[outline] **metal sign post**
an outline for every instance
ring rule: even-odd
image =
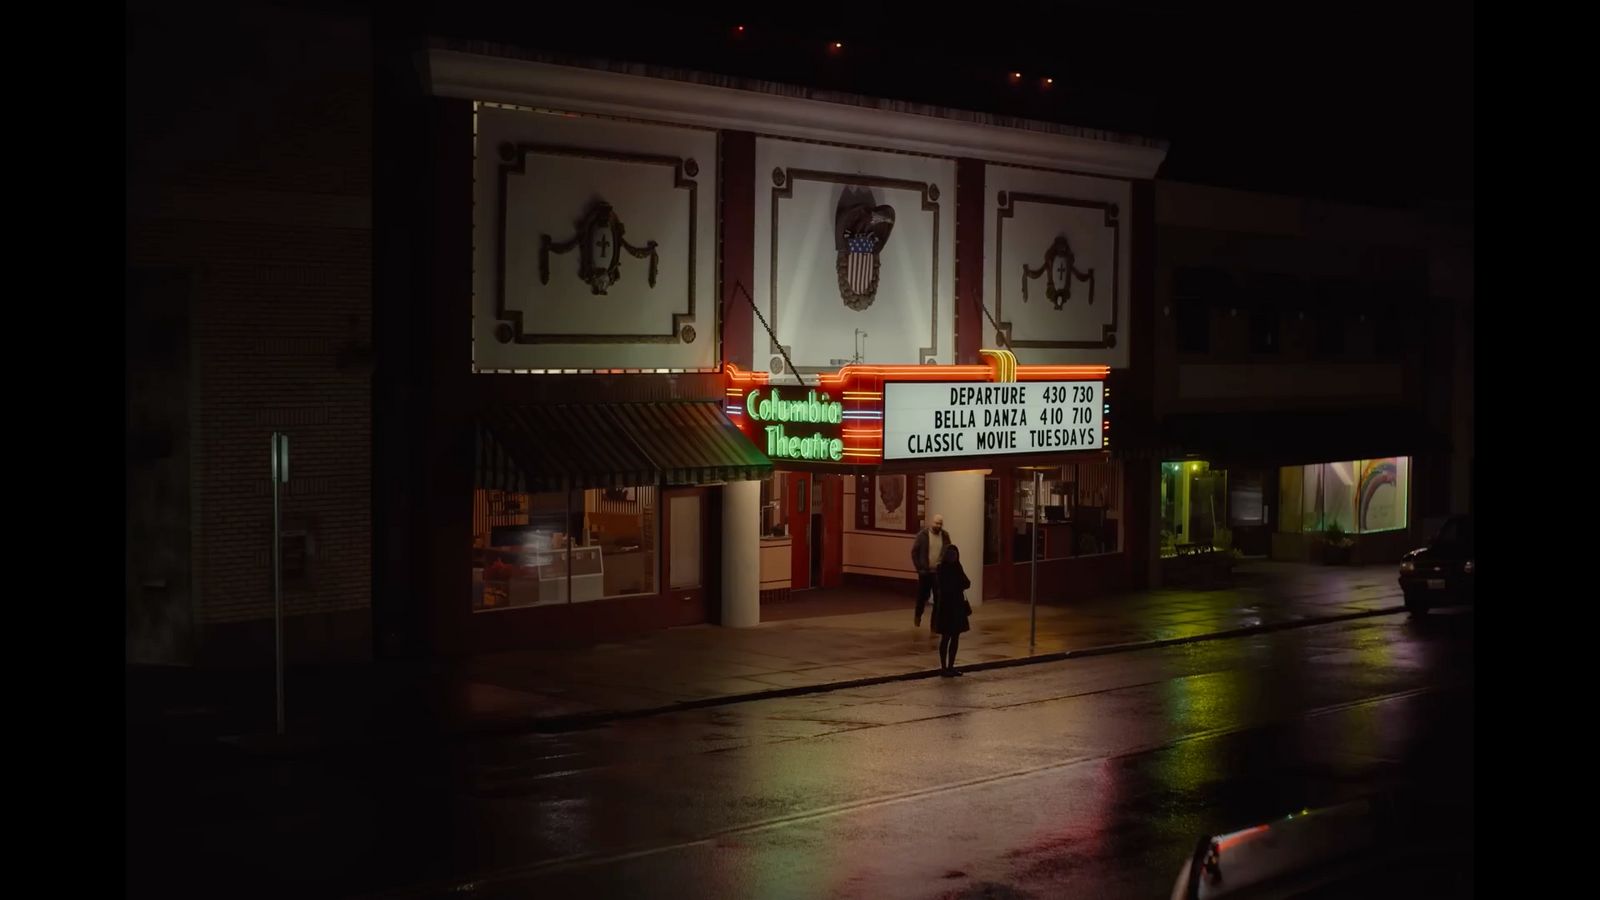
[[[1034,471],[1033,516],[1030,552],[1030,655],[1034,652],[1036,641],[1037,564],[1039,552],[1038,537],[1040,507],[1042,502],[1042,472]]]
[[[275,641],[276,715],[277,734],[281,736],[285,733],[282,598],[280,486],[288,482],[288,435],[274,431],[271,436],[271,472],[273,511],[272,578],[274,602]]]

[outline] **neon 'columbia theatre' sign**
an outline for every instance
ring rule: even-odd
[[[843,440],[824,431],[837,433],[843,421],[843,404],[830,398],[829,394],[810,390],[803,398],[785,399],[778,388],[750,390],[745,399],[745,409],[752,423],[759,424],[766,436],[766,454],[772,458],[780,458],[825,461],[840,461],[843,455]],[[811,435],[790,434],[786,426],[800,426],[800,430],[811,430]]]

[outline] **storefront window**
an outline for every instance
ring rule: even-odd
[[[1302,494],[1303,500],[1302,517],[1302,530],[1309,532],[1321,532],[1325,527],[1323,484],[1325,469],[1322,464],[1302,466]]]
[[[561,493],[527,493],[479,490],[474,493],[473,580],[473,611],[573,603],[615,597],[656,593],[658,530],[657,490],[652,485],[619,489],[599,489]]]
[[[574,523],[573,508],[581,497],[567,493],[530,493],[476,490],[474,495],[473,610],[493,610],[519,606],[544,605],[567,602],[568,557],[561,549]]]
[[[1281,468],[1279,477],[1282,514],[1279,520],[1279,530],[1285,532],[1324,532],[1336,527],[1346,533],[1370,533],[1404,529],[1408,526],[1409,457],[1384,458],[1336,462]]]
[[[618,489],[590,490],[585,492],[585,546],[597,548],[602,571],[596,585],[604,598],[656,593],[658,529],[657,489],[651,485]],[[574,593],[578,594],[575,575]]]
[[[1039,559],[1058,559],[1119,552],[1121,548],[1121,481],[1120,462],[1092,462],[1044,468],[1014,469],[1013,474],[1016,494],[1013,505],[1013,562],[1025,562],[1033,558],[1030,548],[1030,534]],[[1034,497],[1036,472],[1040,482],[1039,498]]]
[[[1001,484],[999,479],[991,477],[984,480],[984,531],[983,562],[986,566],[1000,563],[1002,554],[1003,543],[1007,530],[1001,516]]]
[[[1324,464],[1322,480],[1323,502],[1322,506],[1323,520],[1322,531],[1338,529],[1348,533],[1355,532],[1356,462],[1349,461]]]
[[[788,509],[784,499],[784,486],[785,480],[782,473],[774,472],[761,481],[761,536],[765,538],[779,538],[788,536]]]
[[[1279,507],[1277,513],[1278,531],[1286,533],[1298,533],[1304,531],[1304,475],[1302,466],[1282,467],[1279,471]]]
[[[1408,524],[1409,457],[1391,457],[1361,461],[1357,467],[1357,526],[1360,532],[1365,533],[1404,529]]]
[[[1226,550],[1232,548],[1232,533],[1228,523],[1228,478],[1226,470],[1213,470],[1206,461],[1162,462],[1161,495],[1161,555],[1172,556],[1207,550]]]

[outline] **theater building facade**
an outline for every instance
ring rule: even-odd
[[[437,44],[429,53],[420,247],[404,344],[403,397],[379,435],[401,443],[378,473],[379,491],[395,491],[394,552],[378,561],[391,579],[411,579],[410,614],[391,614],[388,627],[421,633],[429,651],[446,654],[604,637],[682,624],[757,625],[765,606],[850,586],[912,591],[911,541],[932,514],[942,514],[974,583],[970,599],[1027,598],[1036,556],[1041,602],[1063,601],[1140,583],[1150,549],[1156,462],[1119,453],[1123,432],[1138,432],[1151,388],[1138,375],[1147,343],[1151,186],[1165,148],[1155,141],[851,97],[796,96],[794,89],[672,72],[556,64]]]

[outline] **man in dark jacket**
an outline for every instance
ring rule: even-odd
[[[920,626],[928,599],[936,589],[936,569],[945,545],[951,543],[948,533],[943,529],[943,515],[936,514],[931,517],[931,523],[917,533],[912,548],[912,560],[918,575],[918,591],[914,616],[914,624]]]

